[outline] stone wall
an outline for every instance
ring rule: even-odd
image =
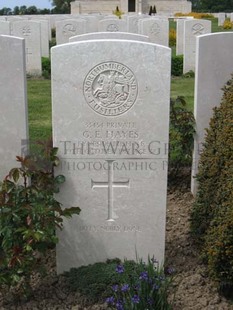
[[[71,2],[71,13],[74,14],[97,13],[106,14],[112,14],[113,10],[115,10],[117,6],[124,12],[127,13],[128,11],[128,1],[122,0],[108,0],[110,1],[103,0],[97,1],[99,0],[91,0],[89,1],[77,1]],[[158,1],[152,0],[136,0],[136,12],[139,13],[139,12],[147,14],[149,11],[150,6],[156,5],[157,13],[162,14],[160,13],[173,14],[179,12],[186,13],[191,12],[192,8],[191,2],[184,0],[162,0]]]

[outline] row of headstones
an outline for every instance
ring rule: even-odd
[[[103,32],[119,32],[139,33],[148,37],[150,42],[163,45],[168,47],[169,41],[169,21],[162,16],[150,17],[147,15],[139,15],[133,14],[131,15],[125,15],[121,21],[115,16],[107,16],[97,15],[85,16],[81,18],[76,16],[76,19],[71,19],[66,16],[56,16],[52,23],[56,26],[56,36],[57,44],[63,44],[69,42],[70,38],[77,35],[98,31]],[[12,16],[14,17],[7,17],[9,21],[0,21],[0,34],[10,35],[25,38],[26,42],[26,53],[27,73],[31,75],[41,75],[42,70],[41,63],[41,57],[49,57],[49,40],[51,37],[51,26],[46,19],[40,20],[38,16],[35,22],[21,18]],[[183,74],[191,70],[195,71],[195,58],[196,36],[211,32],[211,22],[206,20],[192,20],[184,18],[177,18],[177,38],[176,51],[177,55],[184,54],[184,59]],[[24,18],[33,18],[26,16]],[[220,12],[219,16],[222,17]],[[64,19],[59,21],[60,18]]]
[[[53,144],[60,149],[61,166],[57,173],[65,174],[66,180],[58,199],[65,207],[78,205],[82,210],[80,215],[64,222],[64,229],[59,234],[59,243],[57,249],[57,269],[59,273],[74,267],[117,257],[122,258],[135,259],[135,248],[138,256],[146,260],[148,256],[155,256],[162,263],[164,258],[167,181],[167,153],[169,121],[171,52],[167,47],[141,41],[140,36],[135,40],[80,40],[74,43],[57,46],[52,49],[52,86]],[[0,36],[0,68],[5,73],[0,76],[1,113],[0,151],[1,155],[0,172],[2,179],[15,164],[14,157],[20,154],[22,140],[24,147],[28,137],[25,55],[25,40],[8,36]],[[219,105],[221,94],[221,87],[231,77],[233,58],[233,32],[203,35],[197,38],[197,54],[195,96],[196,137],[195,144],[193,175],[196,175],[200,146],[204,138],[204,128],[208,126],[213,107]],[[193,191],[197,190],[194,182]]]

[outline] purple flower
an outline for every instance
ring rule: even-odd
[[[116,292],[118,291],[118,285],[113,285],[112,288],[113,291]]]
[[[121,302],[120,300],[116,302],[116,309],[119,310],[124,310],[123,304],[122,301]]]
[[[134,287],[134,288],[137,292],[140,288],[140,284],[136,284]]]
[[[109,296],[106,300],[106,303],[110,305],[114,305],[115,300],[113,296],[110,297]]]
[[[122,265],[118,265],[116,268],[116,272],[119,273],[119,274],[124,272],[124,266]]]
[[[148,273],[149,272],[145,271],[141,273],[139,278],[140,280],[144,280],[147,281],[148,279]]]
[[[131,299],[133,303],[138,304],[140,301],[140,299],[138,295],[134,295]]]
[[[130,287],[129,284],[123,284],[121,290],[123,292],[127,292],[128,291]]]

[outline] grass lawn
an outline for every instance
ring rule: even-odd
[[[51,113],[51,80],[35,79],[30,79],[27,81],[28,95],[28,105],[29,127],[29,132],[30,140],[35,141],[42,140],[46,140],[50,138],[52,134]]]
[[[45,140],[50,138],[52,134],[51,115],[51,80],[35,79],[28,79],[27,83],[28,91],[28,101],[29,123],[29,133],[31,141]],[[187,107],[191,110],[193,109],[194,83],[194,78],[187,78],[178,77],[172,78],[171,85],[171,97],[175,98],[178,96],[184,96],[187,103]]]

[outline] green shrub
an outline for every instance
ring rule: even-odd
[[[30,286],[30,275],[40,267],[38,254],[45,252],[47,248],[54,244],[58,241],[55,232],[56,227],[62,228],[63,217],[69,217],[80,212],[80,208],[70,208],[63,210],[60,203],[56,200],[53,194],[59,192],[59,187],[65,180],[62,175],[54,176],[53,171],[54,167],[58,165],[57,149],[51,147],[50,143],[44,143],[41,154],[22,157],[17,156],[17,160],[20,164],[20,168],[13,168],[8,175],[0,185],[0,250],[0,286],[5,285],[12,286],[20,284],[26,294]]]
[[[171,99],[170,104],[170,119],[169,142],[170,140],[169,149],[169,156],[168,177],[169,185],[171,185],[175,182],[180,182],[179,178],[180,179],[184,177],[184,175],[190,175],[191,173],[192,156],[193,148],[193,135],[195,131],[194,127],[195,123],[194,117],[192,112],[187,110],[186,105],[184,98],[180,96],[175,99]]]
[[[233,78],[223,88],[224,92],[220,107],[214,109],[214,113],[207,131],[204,145],[199,164],[199,171],[197,176],[198,186],[198,190],[195,203],[191,215],[191,230],[195,239],[200,245],[202,250],[203,256],[208,264],[210,275],[220,282],[221,287],[231,286],[233,293],[233,176],[233,86]]]
[[[42,76],[47,79],[50,79],[51,75],[51,65],[50,58],[42,57]]]
[[[174,76],[182,76],[183,72],[183,55],[180,55],[176,56],[172,56],[171,69],[171,75]]]

